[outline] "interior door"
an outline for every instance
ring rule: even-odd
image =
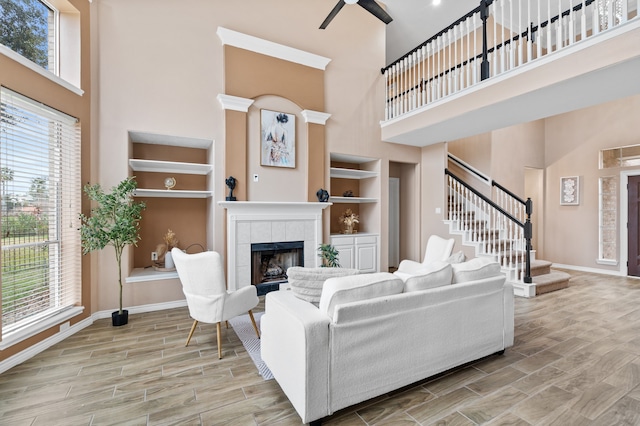
[[[640,175],[635,176],[629,176],[627,189],[628,193],[628,225],[627,229],[628,233],[628,276],[640,276],[640,250],[639,243],[640,239],[638,233],[639,233],[640,213]]]

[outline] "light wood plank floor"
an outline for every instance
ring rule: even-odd
[[[516,298],[516,343],[502,356],[492,356],[460,369],[337,413],[324,422],[328,425],[475,425],[640,425],[640,280],[573,272],[570,288],[529,299]],[[185,308],[130,316],[129,326],[113,329],[109,320],[102,320],[24,363],[0,375],[0,425],[298,425],[301,421],[275,381],[263,381],[233,330],[223,328],[224,358],[217,360],[214,325],[202,325],[187,349],[184,345],[191,321]]]

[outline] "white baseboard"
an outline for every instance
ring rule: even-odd
[[[618,270],[603,269],[570,265],[555,263],[553,263],[551,267],[554,268],[573,270],[581,272],[584,272],[617,276],[625,276],[627,275]]]
[[[131,307],[126,307],[130,315],[133,314],[143,313],[171,309],[188,306],[186,300],[177,300],[179,301],[166,302],[154,304],[142,305]],[[111,318],[112,310],[108,310],[104,311],[98,311],[91,315],[94,320],[98,319]]]
[[[110,318],[113,310],[95,312],[89,317],[67,328],[59,330],[59,332],[0,362],[0,374],[20,364],[37,355],[45,350],[93,324],[94,321],[98,319]],[[131,307],[127,308],[130,314],[134,314],[172,309],[187,306],[186,300],[175,301]]]

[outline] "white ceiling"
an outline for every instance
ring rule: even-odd
[[[422,43],[432,36],[481,4],[479,0],[442,0],[438,6],[433,5],[433,0],[382,0],[388,13],[394,19],[386,28],[386,65],[391,63]]]

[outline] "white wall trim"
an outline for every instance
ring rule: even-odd
[[[242,112],[248,112],[249,107],[253,104],[254,100],[230,95],[222,94],[218,94],[217,98],[222,106],[224,110],[232,110]]]
[[[81,97],[84,93],[83,90],[38,65],[26,58],[1,44],[0,45],[0,54],[1,54],[33,71],[42,76],[74,93]]]
[[[626,272],[622,273],[619,271],[607,269],[603,269],[587,267],[554,263],[553,263],[552,267],[555,268],[565,269],[591,273],[608,275],[617,276],[626,276]]]
[[[222,27],[218,27],[217,34],[223,45],[229,45],[280,59],[323,70],[325,70],[331,59],[287,46],[238,32]]]
[[[0,362],[0,374],[20,364],[37,355],[52,346],[62,341],[89,326],[92,325],[95,320],[99,319],[110,318],[112,310],[100,311],[93,314],[89,317],[69,327],[64,324],[60,324],[60,331],[44,340]],[[176,301],[137,306],[127,308],[130,314],[136,314],[177,308],[187,306],[186,300],[178,300]]]
[[[331,114],[310,110],[302,110],[301,114],[305,120],[305,122],[309,123],[325,125],[327,120],[331,117]]]

